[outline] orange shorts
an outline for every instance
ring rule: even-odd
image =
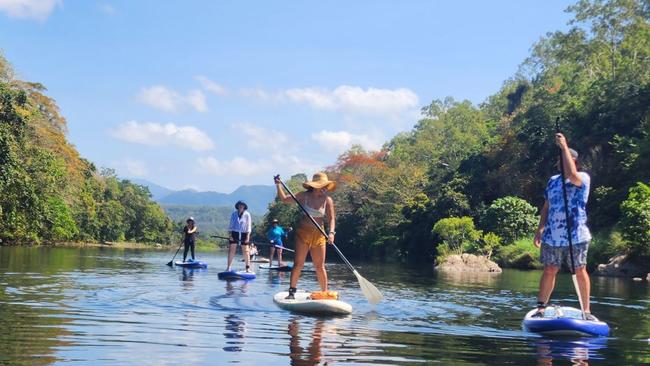
[[[295,233],[297,241],[306,244],[308,248],[325,246],[327,243],[327,239],[323,235],[319,229],[318,229],[311,223],[304,223],[299,226]]]

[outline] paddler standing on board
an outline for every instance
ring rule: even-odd
[[[307,190],[297,194],[296,198],[304,207],[310,216],[322,227],[327,223],[328,235],[327,240],[323,235],[313,224],[307,216],[303,215],[294,236],[296,243],[293,269],[291,273],[289,293],[286,299],[293,299],[297,289],[297,284],[308,253],[310,254],[321,290],[326,293],[328,289],[327,273],[325,269],[326,243],[334,243],[336,231],[334,200],[328,194],[336,188],[336,182],[330,181],[325,173],[315,173],[311,181],[304,182],[303,187]],[[275,180],[278,198],[285,203],[293,202],[292,198],[285,192],[278,177]]]
[[[227,272],[230,272],[233,259],[236,253],[237,246],[241,244],[245,263],[246,272],[250,272],[250,257],[249,253],[250,235],[252,231],[252,221],[250,213],[248,211],[248,206],[243,201],[238,201],[235,205],[235,211],[232,212],[229,225],[229,247],[227,267]]]
[[[286,265],[282,260],[282,256],[284,244],[282,239],[288,237],[288,232],[284,230],[284,228],[279,225],[279,221],[277,219],[273,219],[270,225],[272,225],[267,234],[267,238],[271,245],[270,249],[269,264],[272,265],[274,255],[277,249],[277,258],[278,267],[283,267]],[[288,229],[291,231],[291,228]]]
[[[189,217],[186,221],[186,225],[183,229],[183,241],[184,247],[183,258],[183,262],[186,262],[188,251],[191,251],[191,261],[195,261],[195,239],[197,232],[197,226],[195,225],[195,221],[193,217]]]
[[[550,178],[544,193],[545,202],[541,212],[540,222],[534,240],[534,245],[541,249],[540,259],[544,266],[538,297],[537,311],[532,317],[543,317],[546,308],[555,284],[555,279],[564,259],[570,264],[569,251],[569,244],[567,232],[567,218],[565,214],[562,188],[561,175],[557,174]],[[568,208],[573,247],[573,261],[580,294],[584,309],[584,319],[589,320],[597,320],[590,312],[590,280],[586,269],[587,253],[592,236],[587,226],[586,204],[588,200],[590,184],[590,176],[585,172],[578,171],[578,153],[568,147],[565,136],[558,132],[555,137],[556,144],[560,147],[562,157],[564,164],[564,173],[568,202]],[[557,166],[560,170],[560,162],[558,158]]]

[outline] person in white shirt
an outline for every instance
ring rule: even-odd
[[[229,249],[227,267],[227,271],[231,271],[231,267],[234,256],[235,256],[238,244],[242,246],[243,254],[246,268],[246,272],[250,272],[250,259],[249,250],[250,238],[252,230],[252,221],[250,213],[248,211],[248,206],[243,201],[238,201],[235,205],[235,210],[231,215],[229,227]]]

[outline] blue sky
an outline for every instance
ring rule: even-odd
[[[531,45],[549,31],[566,29],[570,15],[563,12],[572,1],[382,1],[186,1],[0,0],[0,48],[15,68],[18,78],[44,83],[68,120],[69,138],[83,156],[101,166],[115,168],[122,177],[140,177],[174,189],[187,188],[228,192],[243,184],[271,184],[273,174],[312,173],[334,162],[340,153],[355,142],[374,149],[398,132],[409,129],[417,121],[420,107],[447,96],[479,103],[495,92],[529,54]]]

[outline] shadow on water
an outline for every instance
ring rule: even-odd
[[[521,326],[522,317],[534,304],[540,272],[507,270],[500,274],[438,274],[431,267],[407,268],[392,264],[359,264],[358,271],[382,290],[387,300],[374,307],[365,302],[353,275],[342,264],[327,264],[332,286],[355,308],[353,315],[341,318],[317,318],[293,315],[277,308],[272,300],[272,295],[287,288],[290,274],[254,268],[258,277],[251,281],[222,281],[217,278],[218,269],[186,269],[165,267],[170,253],[138,250],[55,248],[0,248],[0,324],[5,331],[0,334],[0,365],[39,365],[54,364],[131,365],[137,357],[139,365],[257,363],[268,365],[369,364],[410,365],[428,363],[455,365],[531,364],[544,365],[563,365],[650,364],[650,284],[619,279],[593,278],[593,310],[602,319],[610,323],[613,337],[572,339],[546,338],[524,332]],[[553,301],[571,306],[578,306],[569,275],[562,275],[558,279]],[[305,272],[299,286],[306,290],[317,288],[315,273]],[[201,253],[203,260],[215,265],[226,262],[222,255]]]

